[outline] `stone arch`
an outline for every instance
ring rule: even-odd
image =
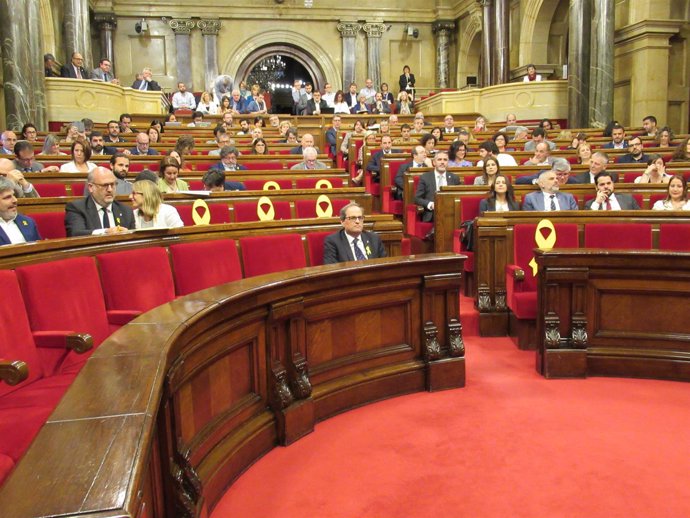
[[[467,18],[465,27],[462,28],[461,35],[458,45],[458,51],[457,84],[460,88],[465,85],[465,77],[469,75],[479,75],[479,63],[481,55],[481,45],[482,17],[480,13],[475,11]]]
[[[225,62],[221,73],[226,73],[233,77],[237,83],[245,78],[254,65],[266,57],[277,53],[291,57],[303,65],[311,74],[315,83],[315,88],[322,89],[325,83],[342,84],[341,75],[330,56],[324,51],[318,43],[302,34],[286,30],[277,30],[254,36],[240,43],[235,51],[229,54],[229,59]]]
[[[530,63],[547,63],[548,59],[548,52],[549,37],[553,16],[561,0],[527,0],[521,24],[520,39],[519,66],[524,66]]]

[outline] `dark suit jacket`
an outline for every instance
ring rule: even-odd
[[[330,149],[333,156],[336,156],[337,134],[335,128],[331,127],[326,132],[325,136]]]
[[[103,148],[103,155],[112,155],[118,152],[117,147],[105,146]],[[102,156],[95,153],[92,153],[92,156]]]
[[[492,212],[496,210],[496,200],[490,197],[480,201],[479,212],[480,215],[486,212]],[[508,201],[509,211],[520,211],[520,206],[516,201],[512,202]]]
[[[635,159],[632,154],[628,153],[618,158],[617,163],[647,163],[650,157],[643,153],[638,160]]]
[[[150,148],[147,151],[147,155],[158,155],[160,154],[157,150]],[[131,154],[134,155],[141,155],[142,153],[141,154],[136,146],[135,147],[130,149]]]
[[[639,210],[640,208],[636,200],[631,195],[615,193],[615,197],[619,204],[622,210]],[[585,204],[585,209],[591,209],[592,204],[594,203],[595,199],[590,199]]]
[[[161,87],[160,86],[156,81],[152,80],[153,81],[149,81],[147,87],[147,91],[161,91]],[[143,80],[135,80],[130,88],[138,90],[140,87]]]
[[[409,81],[406,77],[405,74],[402,74],[399,79],[400,92],[401,91],[406,89],[409,83],[409,85],[414,88],[415,84],[415,79],[414,74],[410,74],[410,76]]]
[[[377,178],[380,172],[381,168],[381,163],[383,155],[383,151],[379,150],[372,155],[366,167],[367,170],[373,172],[371,173],[376,173]],[[391,149],[390,153],[400,153],[400,151],[395,149]]]
[[[371,113],[371,109],[370,106],[365,103],[364,104],[358,103],[355,106],[350,109],[351,114],[365,113]]]
[[[66,64],[61,67],[61,77],[66,78],[72,78],[76,79],[77,77],[75,72],[74,67],[71,62]],[[82,79],[90,79],[91,77],[90,73],[83,68],[84,67],[79,67],[82,77]]]
[[[220,161],[210,167],[209,170],[214,169],[212,170],[217,170],[224,173],[230,172],[231,171],[226,171],[224,165],[222,161]],[[247,167],[241,164],[237,164],[236,166],[236,170],[247,170]]]
[[[413,161],[400,165],[394,181],[397,188],[398,188],[398,192],[395,194],[400,196],[398,198],[396,195],[396,199],[402,199],[402,195],[404,188],[404,173],[408,171],[409,169],[413,167],[414,163]]]
[[[428,171],[421,176],[415,196],[415,204],[424,208],[424,211],[422,215],[422,221],[429,222],[433,221],[434,217],[434,212],[427,209],[428,203],[434,201],[436,189],[435,171]],[[452,173],[446,172],[446,185],[460,185],[461,183],[459,177]]]
[[[102,228],[102,221],[98,213],[97,206],[91,195],[83,199],[68,202],[65,207],[65,222],[66,232],[68,237],[77,236],[84,236],[91,235],[93,231]],[[116,223],[125,228],[131,229],[135,229],[135,222],[132,209],[128,206],[114,200],[111,207]]]
[[[330,264],[347,261],[353,261],[355,260],[344,229],[326,237],[324,243],[324,264]],[[386,257],[386,252],[382,241],[378,235],[373,232],[363,231],[360,237],[367,253],[368,258],[373,258]]]
[[[614,146],[613,141],[611,141],[601,146],[601,148],[606,149],[614,149]],[[629,146],[628,142],[629,141],[625,140],[623,142],[623,149],[627,149]]]
[[[38,231],[36,224],[31,218],[18,213],[15,222],[26,241],[29,242],[37,241],[42,239]],[[9,239],[4,230],[0,228],[0,245],[6,245],[11,244]]]
[[[344,95],[344,102],[346,102],[348,106],[352,106],[354,101],[355,105],[357,103],[358,93],[351,94],[349,91]]]
[[[576,183],[585,184],[594,183],[590,179],[590,174],[589,170],[584,172],[573,176],[575,177]],[[618,182],[618,173],[611,173],[612,178],[614,183]],[[572,174],[570,178],[573,178]]]
[[[316,104],[313,98],[307,101],[305,111],[305,115],[313,115],[316,109]],[[322,99],[319,104],[320,111],[323,115],[324,110],[328,110],[328,105],[325,100]]]

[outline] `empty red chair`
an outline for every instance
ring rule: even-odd
[[[652,245],[652,229],[651,224],[625,223],[621,224],[610,224],[588,223],[585,227],[585,248],[592,248],[617,249],[651,249]]]
[[[245,278],[271,273],[306,267],[306,261],[304,248],[300,234],[280,234],[272,235],[240,238],[240,244],[243,262]]]
[[[389,213],[398,215],[402,215],[403,209],[403,204],[402,199],[397,199],[402,197],[402,193],[398,193],[399,197],[393,194],[398,189],[395,185],[395,179],[399,170],[400,166],[407,162],[404,160],[394,160],[392,161],[387,161],[389,170],[389,176],[390,184],[381,186],[382,191],[381,196],[381,211],[384,213]]]
[[[211,215],[210,224],[221,224],[230,222],[230,212],[227,204],[223,203],[207,203]],[[185,205],[178,205],[175,206],[185,226],[194,226],[195,224],[193,218],[193,205],[189,204]]]
[[[59,239],[66,238],[66,231],[64,222],[65,218],[65,214],[64,210],[59,212],[35,213],[31,213],[30,216],[36,223],[41,237],[45,239]]]
[[[238,280],[242,278],[242,270],[235,241],[227,239],[222,239],[171,245],[169,250],[173,266],[173,272],[177,295],[181,296],[211,287]]]
[[[191,180],[188,182],[190,190],[205,190],[205,186],[201,180]]]
[[[302,218],[331,217],[338,217],[341,209],[343,207],[350,203],[350,200],[344,199],[336,199],[330,200],[331,210],[328,211],[328,205],[325,201],[313,200],[296,200],[295,204],[296,218]],[[331,212],[329,217],[326,212]]]
[[[266,203],[250,202],[238,202],[233,205],[235,222],[252,222],[261,220],[258,211],[261,211],[270,220],[286,220],[291,219],[290,205],[288,201],[273,201],[273,217],[270,219],[271,211],[270,206]]]
[[[84,196],[86,189],[86,183],[71,183],[70,185],[72,196]]]
[[[536,224],[518,224],[514,226],[513,239],[513,264],[507,265],[505,270],[506,278],[507,305],[516,319],[517,329],[512,331],[516,331],[518,336],[518,345],[522,348],[531,348],[536,344],[530,343],[529,338],[534,334],[529,332],[529,328],[534,328],[537,310],[537,279],[530,264],[534,256],[533,249],[547,246],[546,244],[552,236],[550,229],[544,228],[540,230],[541,237],[544,241],[535,240]],[[578,230],[577,224],[554,224],[556,239],[551,248],[577,248],[579,243]]]
[[[160,305],[167,303],[175,298],[175,290],[170,263],[166,249],[161,247],[145,248],[98,255],[97,258],[101,274],[105,305],[112,320],[123,324],[142,313]]]
[[[463,196],[460,200],[460,221],[457,223],[462,223],[466,221],[472,221],[479,216],[479,205],[486,196]],[[467,255],[467,259],[464,264],[463,271],[470,273],[474,271],[474,251],[468,251],[461,241],[461,230],[455,230],[453,240],[453,251]]]
[[[65,184],[53,183],[34,183],[33,186],[38,193],[41,197],[63,197],[67,195],[66,186]]]
[[[42,364],[46,375],[79,367],[86,361],[87,354],[79,355],[65,348],[68,335],[76,333],[86,333],[91,335],[94,347],[98,346],[111,332],[104,302],[104,297],[94,257],[79,257],[17,268],[16,270],[34,339],[40,351]]]
[[[306,234],[306,238],[308,246],[309,264],[311,266],[324,265],[323,257],[324,253],[324,241],[327,236],[331,234],[331,232],[313,232]]]
[[[328,188],[327,184],[323,184],[324,180],[330,183],[332,188],[343,188],[343,180],[340,178],[300,178],[296,180],[296,189],[303,189]],[[317,186],[318,182],[322,182],[321,186]]]
[[[276,161],[258,162],[247,161],[242,164],[249,170],[280,170],[284,169],[283,165],[280,161]]]
[[[686,251],[690,251],[690,225],[684,224],[660,224],[659,247],[660,250]]]
[[[287,190],[292,189],[292,180],[288,179],[267,180],[263,179],[252,179],[248,180],[243,180],[242,182],[247,190],[279,190],[275,188],[276,184],[281,190]]]

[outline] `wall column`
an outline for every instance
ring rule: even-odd
[[[114,52],[113,33],[114,29],[117,25],[117,20],[114,13],[97,13],[94,17],[96,23],[99,30],[102,51],[102,55],[98,59],[106,58],[112,62],[112,72],[115,78],[116,76],[116,64],[114,58]],[[93,66],[94,69],[98,61]]]
[[[177,71],[177,82],[181,82],[185,84],[190,91],[193,91],[191,67],[191,32],[194,28],[196,24],[190,19],[170,19],[169,25],[175,34],[176,52],[177,57],[176,61]]]
[[[455,31],[455,22],[451,20],[442,20],[435,22],[432,26],[432,31],[437,37],[436,68],[436,86],[439,88],[448,88],[449,84],[449,52],[451,31]]]
[[[381,81],[380,64],[380,42],[382,34],[387,31],[387,26],[382,23],[376,22],[374,23],[366,23],[363,25],[363,29],[367,35],[368,63],[368,76],[373,82],[375,88],[378,89]]]
[[[510,39],[509,28],[509,16],[508,9],[509,0],[494,0],[493,54],[492,84],[503,84],[509,82],[510,76],[510,56],[509,43]]]
[[[591,75],[590,82],[591,86],[590,111],[590,125],[597,125],[606,126],[613,118],[614,63],[614,17],[614,0],[598,0],[595,5],[595,10],[592,31]]]
[[[569,21],[568,87],[568,125],[572,128],[580,128],[589,127],[589,96],[590,74],[590,44],[591,22],[591,0],[570,0]]]
[[[343,91],[348,91],[349,84],[353,82],[355,78],[355,67],[356,39],[357,33],[361,30],[362,26],[358,22],[342,21],[336,26],[341,35],[342,41],[342,51],[343,83],[342,87]]]
[[[204,89],[208,91],[213,91],[214,81],[218,75],[217,42],[218,33],[221,27],[221,23],[219,19],[202,19],[197,22],[197,27],[201,30],[204,39],[205,55],[205,76],[204,74],[205,82]]]
[[[91,42],[89,8],[89,4],[88,0],[64,0],[64,15],[63,19],[65,50],[66,50],[65,63],[70,63],[72,52],[80,52],[84,58],[83,68],[88,71],[95,69],[93,60]]]
[[[481,60],[482,68],[481,87],[486,87],[492,85],[492,31],[493,5],[492,0],[477,0],[482,7],[482,39]]]
[[[2,58],[6,122],[3,127],[18,131],[27,122],[33,122],[41,132],[47,130],[47,118],[44,82],[42,33],[39,9],[39,0],[0,0],[0,10],[3,14],[0,18],[0,34],[2,46]]]

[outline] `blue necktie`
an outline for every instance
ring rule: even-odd
[[[555,195],[550,195],[550,210],[553,211],[557,211],[554,198],[555,200]]]
[[[361,250],[358,245],[359,238],[354,238],[353,243],[355,252],[355,256],[356,260],[364,260],[368,259],[366,257]]]

